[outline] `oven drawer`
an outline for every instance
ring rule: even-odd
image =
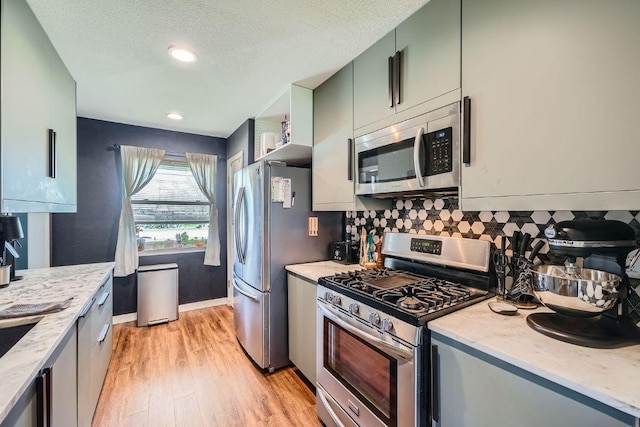
[[[359,427],[357,423],[350,417],[328,393],[319,385],[316,387],[317,405],[317,413],[319,417],[327,427]]]

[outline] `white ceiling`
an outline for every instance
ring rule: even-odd
[[[259,113],[291,83],[314,88],[425,4],[429,0],[247,0],[225,1],[190,0],[27,0],[77,83],[78,116],[221,137],[227,137],[247,119]],[[197,52],[198,61],[190,65],[174,62],[167,54],[168,47],[175,44],[188,45]],[[180,122],[171,121],[164,116],[169,111],[179,111],[186,117]]]

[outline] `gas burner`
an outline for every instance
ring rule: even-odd
[[[421,301],[416,298],[412,296],[404,296],[406,297],[401,297],[398,301],[398,305],[403,308],[413,310],[422,309],[424,304]]]

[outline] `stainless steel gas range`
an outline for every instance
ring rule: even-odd
[[[326,277],[319,280],[317,299],[317,413],[326,426],[422,426],[431,422],[436,409],[435,393],[430,392],[436,384],[430,377],[429,334],[425,324],[430,320],[479,301],[489,296],[489,291],[494,285],[494,278],[489,269],[490,242],[468,239],[400,233],[385,233],[382,251],[385,256],[384,269],[365,270]]]

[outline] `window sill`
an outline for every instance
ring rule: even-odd
[[[187,248],[176,248],[156,249],[144,250],[138,252],[139,257],[144,257],[164,255],[179,254],[205,252],[205,247],[189,247]]]

